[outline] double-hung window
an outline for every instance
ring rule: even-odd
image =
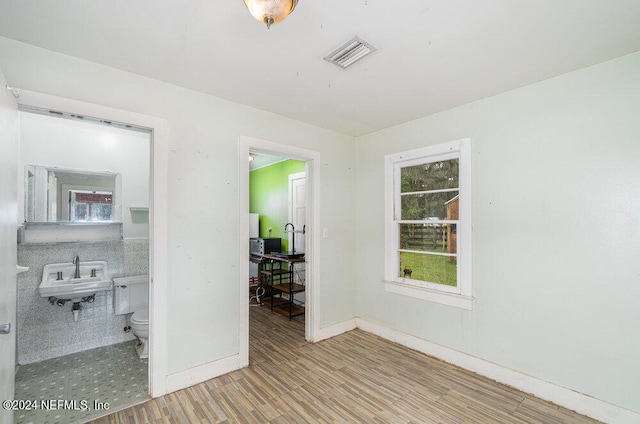
[[[471,262],[471,139],[462,140],[441,144],[387,156],[385,165],[386,230],[385,289],[389,291],[467,309],[472,309]]]

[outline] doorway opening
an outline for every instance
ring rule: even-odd
[[[18,399],[39,399],[42,387],[48,387],[47,396],[64,392],[69,398],[84,399],[89,392],[88,403],[100,402],[109,410],[123,408],[148,399],[148,359],[136,356],[136,344],[140,343],[135,331],[125,331],[135,311],[118,308],[118,300],[129,301],[121,295],[123,290],[110,282],[112,278],[149,274],[149,220],[151,133],[148,129],[128,127],[51,113],[47,110],[22,107],[20,111],[19,173],[18,186],[24,210],[24,222],[18,250],[20,259],[34,271],[19,276],[17,335],[19,368],[15,378],[15,394]],[[83,288],[80,296],[62,286],[51,295],[41,292],[42,268],[57,266],[59,277],[73,267],[69,258],[74,259],[76,278],[101,278],[100,289]],[[88,408],[84,411],[23,411],[16,416],[18,422],[56,419],[69,422],[93,418],[96,412]],[[141,309],[149,309],[148,281],[148,276],[139,283],[148,289],[137,291]],[[146,211],[131,211],[136,207],[145,207]],[[104,231],[117,226],[117,233]],[[43,382],[34,386],[34,380]],[[100,270],[90,268],[100,265]]]
[[[250,224],[250,298],[252,306],[265,306],[272,312],[276,312],[287,318],[292,324],[296,322],[304,324],[306,300],[305,285],[306,207],[306,161],[250,151],[249,202]]]
[[[267,320],[273,325],[289,330],[288,334],[299,342],[313,341],[318,319],[315,306],[317,299],[316,259],[318,246],[314,221],[318,204],[314,197],[318,185],[317,165],[320,153],[294,147],[241,136],[239,149],[240,179],[240,280],[240,352],[241,366],[249,365],[249,339],[251,334],[255,337],[267,337],[260,329],[250,328],[254,315],[258,314],[262,317],[259,321],[262,325]]]
[[[149,277],[149,352],[148,366],[144,371],[148,380],[145,396],[157,397],[166,393],[166,342],[164,331],[166,324],[166,316],[157,312],[166,310],[166,284],[167,242],[165,232],[167,217],[166,183],[167,163],[168,128],[165,120],[131,112],[23,90],[17,104],[22,111],[37,112],[60,118],[78,118],[83,122],[88,122],[109,127],[146,132],[148,137],[147,150],[147,169],[144,177],[147,183],[146,198],[148,203],[136,202],[140,195],[127,199],[121,194],[120,175],[116,180],[116,189],[111,200],[113,211],[116,221],[129,221],[139,228],[146,227],[146,234],[142,236],[136,233],[131,236],[132,240],[145,238],[147,262],[146,269],[128,270],[135,275],[147,270]],[[111,295],[104,312],[111,317],[114,313]],[[118,276],[123,276],[127,273],[122,269],[116,269]],[[118,405],[110,406],[111,413]],[[108,144],[110,140],[102,140]],[[130,179],[124,181],[125,186]]]

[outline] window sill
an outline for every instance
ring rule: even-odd
[[[473,306],[473,297],[472,297],[425,288],[389,281],[384,281],[385,291],[415,298],[434,302],[442,304],[467,310],[472,310]]]

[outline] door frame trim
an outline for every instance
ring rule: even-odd
[[[150,174],[149,250],[150,300],[150,326],[149,393],[153,398],[166,394],[167,362],[167,342],[166,335],[167,321],[166,312],[167,308],[168,216],[167,184],[168,165],[169,128],[167,120],[133,112],[21,89],[17,104],[31,107],[48,109],[101,119],[108,121],[124,123],[151,130],[150,155],[151,159]]]
[[[305,340],[315,342],[320,329],[319,289],[320,285],[319,271],[320,245],[320,225],[319,220],[320,212],[320,152],[245,136],[240,136],[238,144],[239,183],[238,187],[239,245],[238,267],[239,299],[239,345],[240,367],[249,366],[249,289],[248,285],[249,271],[249,158],[250,152],[273,154],[306,162],[306,192],[307,204],[306,217],[308,232],[307,238],[306,255],[308,262],[305,273],[306,294],[305,327]]]

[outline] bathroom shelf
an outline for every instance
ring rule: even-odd
[[[106,241],[122,241],[123,237],[123,226],[122,222],[78,222],[61,221],[57,222],[25,222],[18,234],[18,243],[60,243]]]

